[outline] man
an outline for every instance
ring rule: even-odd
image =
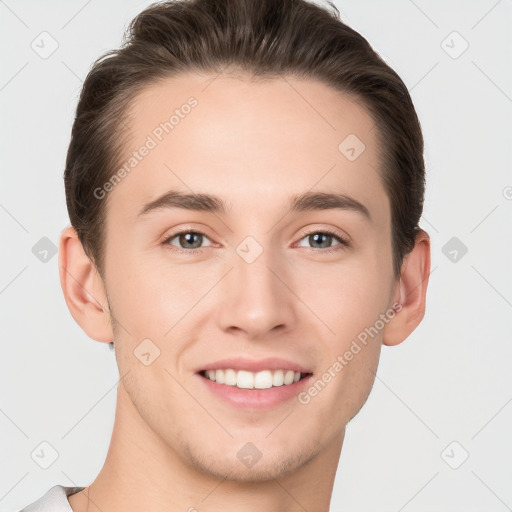
[[[360,35],[342,23],[335,14],[306,1],[184,0],[150,6],[132,22],[126,46],[97,61],[85,81],[78,106],[65,169],[66,196],[71,225],[61,233],[59,252],[60,278],[68,309],[89,338],[114,345],[120,375],[113,435],[105,463],[98,477],[86,487],[56,486],[27,510],[40,510],[50,502],[54,510],[95,511],[229,510],[254,511],[328,510],[347,423],[358,413],[372,389],[382,344],[395,346],[405,340],[423,319],[430,264],[430,238],[418,225],[423,206],[424,184],[423,142],[419,123],[405,85]]]

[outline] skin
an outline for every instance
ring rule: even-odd
[[[430,264],[430,240],[423,230],[403,264],[400,278],[393,277],[392,266],[390,205],[378,171],[380,163],[374,122],[361,103],[316,81],[289,77],[251,82],[246,76],[226,72],[219,76],[191,73],[151,85],[136,97],[130,116],[131,136],[126,145],[128,154],[142,145],[154,128],[192,95],[199,103],[108,195],[105,282],[87,257],[72,226],[61,233],[59,252],[60,278],[67,305],[74,318],[89,337],[101,342],[115,341],[115,353],[120,375],[113,435],[104,466],[92,484],[68,499],[74,511],[200,510],[275,511],[327,511],[347,424],[363,406],[373,385],[382,344],[395,346],[405,340],[423,319]],[[294,398],[274,408],[251,412],[225,404],[211,394],[195,372],[199,365],[242,354],[252,358],[280,357],[304,364],[318,378],[365,328],[374,325],[379,316],[400,300],[402,310],[306,405]],[[143,205],[170,189],[219,195],[232,206],[226,216],[174,208],[155,211],[141,219],[136,217]],[[309,191],[346,193],[368,207],[372,220],[352,210],[326,210],[289,213],[288,196]],[[204,233],[201,253],[175,253],[164,239],[182,229]],[[367,148],[355,161],[349,161],[337,148],[348,134],[356,134]],[[132,352],[147,337],[160,349],[160,356],[147,367]],[[248,235],[254,238],[264,251],[249,265],[235,250]],[[335,237],[322,248],[306,235],[333,228],[350,240],[350,246],[340,246]],[[243,465],[236,454],[250,440],[263,455],[253,467]],[[174,236],[171,247],[185,251],[189,248]]]

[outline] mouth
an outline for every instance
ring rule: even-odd
[[[292,360],[279,357],[269,357],[258,359],[248,358],[243,355],[239,355],[205,364],[205,363],[195,369],[195,374],[211,397],[229,406],[248,411],[257,411],[270,410],[294,399],[312,380],[312,369]]]
[[[229,386],[247,390],[263,390],[273,388],[290,386],[311,376],[312,372],[303,372],[286,369],[280,369],[274,370],[266,369],[255,372],[247,370],[236,370],[232,368],[223,368],[219,369],[200,370],[198,373],[203,378],[221,385]]]

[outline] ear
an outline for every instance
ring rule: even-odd
[[[396,310],[395,316],[384,326],[382,344],[390,346],[397,345],[405,340],[414,330],[424,317],[426,301],[426,294],[430,272],[430,237],[423,229],[416,235],[414,248],[404,259],[402,266],[400,279],[394,290],[394,303],[402,304]]]
[[[61,232],[59,244],[59,276],[66,303],[74,319],[89,337],[99,342],[113,342],[113,333],[110,321],[110,313],[104,283],[96,268],[84,251],[76,231],[73,227],[69,226]]]

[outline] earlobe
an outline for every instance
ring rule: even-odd
[[[395,297],[398,297],[398,301],[401,305],[395,317],[384,327],[382,343],[389,346],[397,345],[405,340],[416,328],[424,317],[426,301],[426,294],[430,272],[430,239],[427,233],[422,230],[416,235],[414,248],[403,261],[400,279]]]
[[[59,244],[59,273],[61,285],[66,303],[71,314],[75,320],[89,337],[97,341],[106,342],[113,342],[113,335],[106,293],[103,281],[96,268],[84,251],[75,229],[69,226],[61,232]]]

